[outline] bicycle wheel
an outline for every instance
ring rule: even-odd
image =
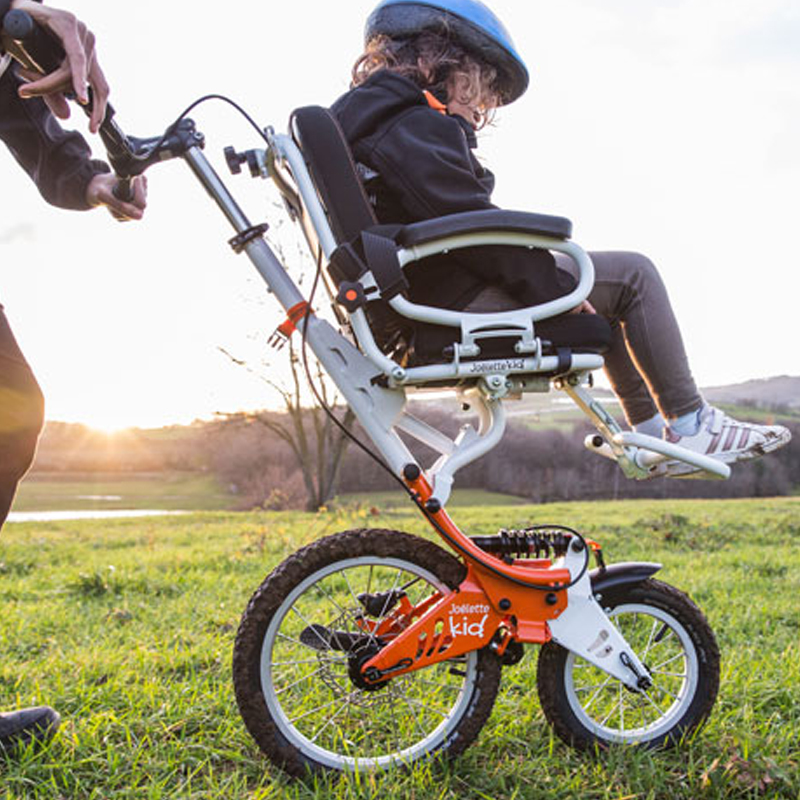
[[[563,740],[579,749],[627,743],[653,748],[671,746],[702,724],[714,706],[719,684],[719,651],[712,631],[702,613],[686,595],[662,582],[651,579],[637,585],[609,590],[601,601],[611,619],[652,674],[653,685],[643,693],[632,692],[603,671],[552,642],[541,648],[537,681],[540,700],[546,717]]]
[[[404,595],[415,605],[436,592],[459,585],[466,570],[456,558],[432,543],[406,534],[385,530],[360,530],[335,534],[298,551],[274,570],[255,593],[242,619],[235,643],[233,673],[237,702],[247,728],[267,757],[295,776],[314,770],[380,769],[410,763],[440,752],[454,757],[473,741],[491,712],[502,672],[498,658],[486,649],[370,686],[360,679],[358,667],[384,644],[364,629],[364,619],[373,622],[388,615]]]

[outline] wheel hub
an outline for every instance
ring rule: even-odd
[[[381,649],[374,641],[367,641],[353,649],[348,657],[348,672],[350,680],[356,687],[365,691],[372,692],[385,688],[388,684],[390,680],[388,677],[374,682],[368,682],[362,673],[363,666],[376,655]]]

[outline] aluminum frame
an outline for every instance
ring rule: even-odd
[[[385,355],[378,347],[362,308],[349,315],[349,329],[356,341],[313,313],[297,323],[309,346],[352,409],[390,469],[399,477],[410,464],[419,467],[431,482],[433,499],[443,508],[450,496],[456,472],[497,446],[506,428],[503,400],[524,391],[525,377],[553,376],[560,368],[558,357],[542,355],[541,341],[535,335],[535,322],[569,311],[585,300],[593,287],[594,269],[589,255],[574,242],[540,235],[499,231],[449,236],[408,248],[397,248],[401,267],[438,253],[461,248],[500,244],[553,250],[567,254],[579,266],[579,284],[570,294],[547,303],[503,312],[467,313],[416,304],[398,295],[388,302],[397,313],[412,319],[460,330],[461,341],[451,362],[407,368]],[[667,458],[682,460],[721,478],[730,475],[729,466],[656,439],[626,433],[585,389],[590,371],[603,367],[603,357],[593,354],[574,354],[570,374],[557,380],[557,387],[565,390],[593,422],[627,476],[640,479],[651,477],[653,466]],[[312,253],[317,247],[327,262],[337,246],[329,221],[300,149],[290,136],[267,129],[269,151],[261,156],[263,177],[271,177],[283,193],[292,216],[299,220]],[[480,418],[479,427],[465,426],[454,440],[406,412],[407,391],[431,385],[443,385],[468,399]],[[254,237],[243,248],[272,293],[287,311],[306,300],[263,237]],[[198,147],[191,147],[184,156],[195,174],[239,234],[252,230],[251,224]],[[518,335],[517,355],[508,358],[479,360],[476,337]],[[418,463],[400,436],[400,431],[431,447],[440,456],[426,469]],[[366,289],[378,291],[373,276],[368,273],[360,279]],[[541,391],[541,380],[533,380],[533,391]],[[290,180],[298,190],[288,198]]]

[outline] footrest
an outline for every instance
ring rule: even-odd
[[[653,469],[669,461],[679,461],[694,467],[714,478],[727,479],[732,475],[730,466],[712,457],[700,454],[658,438],[633,432],[620,432],[613,437],[609,445],[598,435],[588,436],[584,444],[589,449],[613,460],[618,460],[613,448],[631,448],[635,451],[629,456],[634,465],[654,476],[659,473]]]

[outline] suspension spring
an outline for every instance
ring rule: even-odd
[[[565,555],[573,538],[580,538],[576,531],[564,526],[552,525],[536,525],[521,530],[509,529],[501,529],[495,536],[470,536],[472,542],[484,551],[500,557],[509,562],[514,559],[541,558],[555,559]]]

